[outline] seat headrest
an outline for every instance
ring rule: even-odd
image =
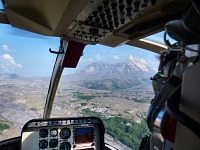
[[[175,67],[177,62],[177,61],[176,57],[175,59],[173,59],[166,64],[163,70],[164,77],[168,78],[171,74]]]

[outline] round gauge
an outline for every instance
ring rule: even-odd
[[[46,129],[41,129],[39,133],[39,136],[42,138],[44,138],[48,136],[48,130]]]
[[[70,129],[68,128],[63,128],[60,132],[60,137],[63,139],[68,139],[70,137],[71,133]]]
[[[70,150],[71,148],[71,144],[68,142],[62,142],[60,145],[59,150]]]
[[[39,144],[39,148],[41,149],[45,149],[48,145],[48,141],[44,139],[40,141]]]
[[[49,146],[50,148],[54,148],[58,146],[58,140],[56,139],[51,139],[49,142]]]
[[[50,135],[53,137],[56,137],[58,134],[58,130],[56,128],[52,128],[50,131]]]

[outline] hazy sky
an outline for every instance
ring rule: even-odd
[[[54,63],[55,63],[56,55],[49,53],[49,48],[52,48],[54,50],[58,50],[59,44],[59,38],[55,38],[42,36],[28,32],[13,28],[9,25],[0,24],[0,73],[15,73],[24,76],[50,76],[53,69]],[[101,45],[87,45],[84,50],[84,55],[82,56],[77,68],[82,68],[87,65],[93,62],[100,61],[109,62],[113,62],[115,63],[124,61],[130,57],[131,55],[136,56],[140,58],[144,58],[147,64],[152,67],[156,68],[159,62],[155,59],[156,54],[151,52],[134,47],[129,46],[125,45],[113,48]],[[152,40],[162,43],[162,38],[163,34],[161,33],[151,36]],[[65,69],[65,74],[69,73],[75,69]]]

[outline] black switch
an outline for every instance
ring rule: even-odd
[[[126,5],[119,5],[119,8],[120,12],[124,10],[125,6]]]
[[[94,17],[96,17],[98,13],[97,11],[93,11],[92,13]]]
[[[134,1],[132,0],[126,0],[127,6],[131,6],[132,2]]]
[[[134,4],[135,8],[139,9],[140,3],[140,1],[135,1]]]
[[[87,40],[88,36],[87,35],[84,36]]]
[[[92,43],[92,38],[94,37],[90,36],[89,38]]]
[[[108,22],[109,26],[113,26],[113,21],[110,21]]]
[[[117,4],[118,3],[111,3],[112,10],[116,10]]]
[[[119,22],[115,22],[114,24],[117,29],[119,25]]]
[[[107,29],[108,27],[107,23],[105,26],[104,24],[104,28]]]
[[[114,26],[110,26],[109,28],[112,32],[114,30]]]
[[[120,20],[122,25],[123,24],[125,23],[125,18],[121,18]]]
[[[139,10],[138,8],[137,8],[136,8],[133,10],[135,13],[140,11]]]
[[[103,9],[103,8],[104,7],[100,6],[98,7],[97,8],[98,12],[101,13]]]
[[[90,34],[94,36],[99,34],[97,33],[99,32],[98,29],[94,28],[90,28],[89,30]]]
[[[118,22],[118,17],[115,17],[114,20],[114,22]]]
[[[119,12],[119,14],[121,17],[122,19],[124,17],[125,13],[126,12],[123,11]]]
[[[157,1],[158,0],[150,0],[151,2],[152,7],[153,6],[156,5]]]
[[[107,18],[108,21],[112,20],[112,15],[108,15]]]
[[[105,14],[103,13],[101,13],[100,16],[101,19],[104,19],[105,18]]]
[[[104,0],[103,3],[105,8],[107,8],[109,4],[109,0]]]
[[[119,0],[119,4],[123,4],[124,0]]]
[[[131,16],[132,7],[128,7],[127,9],[126,7],[127,15],[127,16]]]
[[[102,20],[103,25],[107,24],[107,22],[104,18],[104,20]]]
[[[99,18],[95,18],[96,23],[98,24],[100,20]]]
[[[84,31],[80,32],[84,35],[87,33]]]
[[[106,15],[109,15],[110,13],[110,8],[106,8],[108,9],[105,9]]]
[[[88,16],[88,20],[91,22],[93,18],[92,16]]]
[[[87,26],[89,24],[89,20],[85,20],[84,22]]]
[[[118,11],[116,10],[112,12],[114,17],[116,17],[118,15]]]
[[[91,22],[91,26],[95,26],[95,22]]]
[[[147,3],[144,3],[140,6],[144,8],[145,7],[147,7]]]
[[[98,23],[97,25],[100,29],[102,27],[101,23]]]

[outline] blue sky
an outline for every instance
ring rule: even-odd
[[[0,25],[0,73],[14,73],[18,74],[22,76],[50,76],[51,74],[56,57],[56,55],[49,52],[49,47],[57,51],[59,46],[59,38],[54,38],[39,36],[39,38],[33,38],[27,37],[28,35],[32,37],[38,37],[30,33],[26,33],[25,36],[21,36],[13,35],[16,29],[12,29],[9,25]],[[157,60],[155,58],[156,54],[151,52],[134,47],[125,45],[116,47],[114,48],[101,45],[90,45],[86,46],[84,50],[84,54],[79,62],[77,69],[83,68],[85,66],[91,63],[99,61],[108,62],[112,62],[117,63],[126,61],[130,55],[136,56],[139,58],[144,58],[150,66],[156,68],[158,64]],[[65,74],[70,73],[75,69],[65,69]],[[15,33],[19,33],[23,31],[18,31]]]
[[[9,25],[0,24],[0,73],[15,73],[24,76],[32,77],[33,76],[50,76],[52,72],[56,57],[56,55],[49,53],[49,48],[52,48],[54,50],[58,50],[59,44],[59,38],[55,38],[42,36],[28,32],[13,28]],[[151,52],[134,47],[129,46],[125,45],[116,47],[114,48],[101,45],[90,45],[86,46],[84,50],[84,54],[79,62],[77,69],[83,68],[85,66],[91,63],[98,61],[109,62],[116,63],[126,61],[130,56],[134,56],[145,59],[146,63],[150,66],[157,68],[159,62],[155,59],[156,54]],[[149,37],[155,41],[163,43],[162,40],[163,32]],[[65,69],[64,74],[67,74],[72,72],[76,69]]]

